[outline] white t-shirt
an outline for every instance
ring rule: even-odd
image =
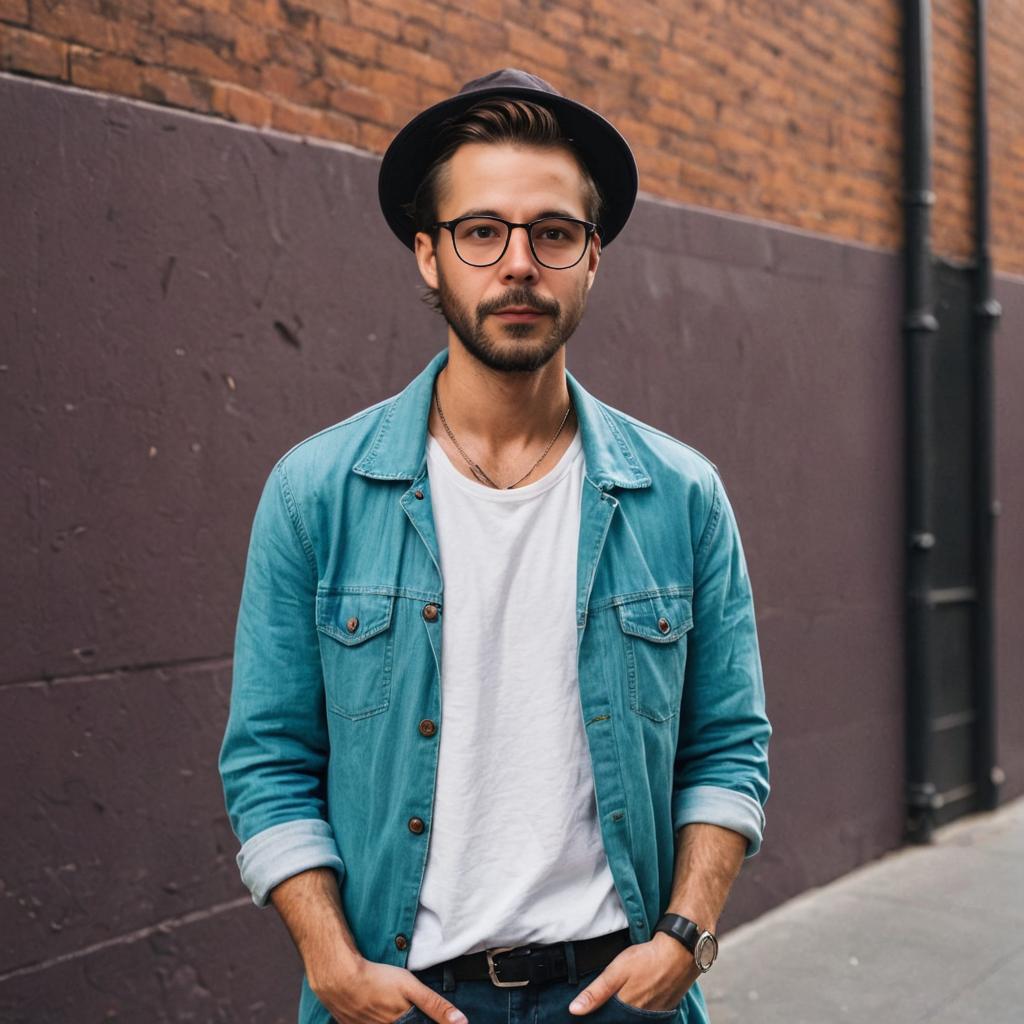
[[[583,939],[625,928],[629,923],[610,873],[597,819],[593,777],[578,690],[575,612],[578,532],[585,463],[579,429],[558,464],[537,481],[511,489],[496,489],[461,474],[432,434],[427,437],[427,461],[444,584],[442,619],[442,698],[439,761],[426,867],[407,965],[412,971],[489,947]]]

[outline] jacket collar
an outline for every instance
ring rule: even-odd
[[[425,367],[405,388],[386,404],[381,422],[370,443],[354,464],[353,471],[368,478],[391,480],[415,480],[426,471],[426,446],[427,424],[435,379],[448,360],[448,348],[438,352]],[[567,369],[566,374],[567,387],[576,408],[587,475],[602,490],[612,487],[639,488],[650,486],[651,479],[632,446],[603,404],[587,392]]]

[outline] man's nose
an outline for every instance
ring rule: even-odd
[[[528,230],[525,226],[512,228],[506,251],[502,259],[501,273],[504,279],[524,279],[531,280],[536,278],[539,266],[532,251],[528,234]]]

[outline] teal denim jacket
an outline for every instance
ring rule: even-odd
[[[428,849],[439,746],[444,728],[440,686],[442,620],[445,598],[424,453],[433,381],[449,357],[445,348],[401,392],[299,442],[279,459],[267,478],[253,521],[237,622],[230,712],[219,760],[226,807],[241,847],[237,859],[243,881],[260,907],[275,884],[310,867],[329,866],[337,872],[345,916],[361,953],[371,961],[405,966]],[[736,522],[716,466],[690,446],[592,397],[567,370],[567,386],[574,401],[585,459],[578,555],[576,616],[580,705],[592,762],[597,811],[610,870],[627,916],[632,942],[647,942],[671,895],[677,830],[690,822],[711,822],[745,835],[748,858],[760,848],[768,789],[767,749],[769,738],[752,592]],[[324,1024],[330,1017],[302,979],[299,1024]],[[706,1020],[703,995],[695,984],[680,1003],[679,1020],[692,1024]],[[530,609],[507,609],[529,630]]]

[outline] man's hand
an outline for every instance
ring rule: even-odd
[[[302,958],[310,988],[339,1024],[392,1024],[415,1004],[428,1017],[440,1024],[467,1024],[465,1015],[406,968],[368,961],[360,952],[345,920],[336,873],[328,868],[313,868],[286,879],[271,890],[269,898],[281,915]]]
[[[404,968],[361,959],[346,967],[339,967],[337,961],[323,966],[307,964],[307,975],[311,989],[339,1024],[390,1024],[404,1014],[414,1004],[428,1017],[440,1024],[467,1024],[465,1015],[449,1001],[421,981],[410,971]]]
[[[675,1008],[700,974],[692,956],[680,942],[663,932],[656,932],[651,941],[631,945],[617,955],[589,985],[578,993],[569,1007],[571,1013],[584,1015],[604,1004],[614,994],[623,1002],[641,1009],[666,1010]]]

